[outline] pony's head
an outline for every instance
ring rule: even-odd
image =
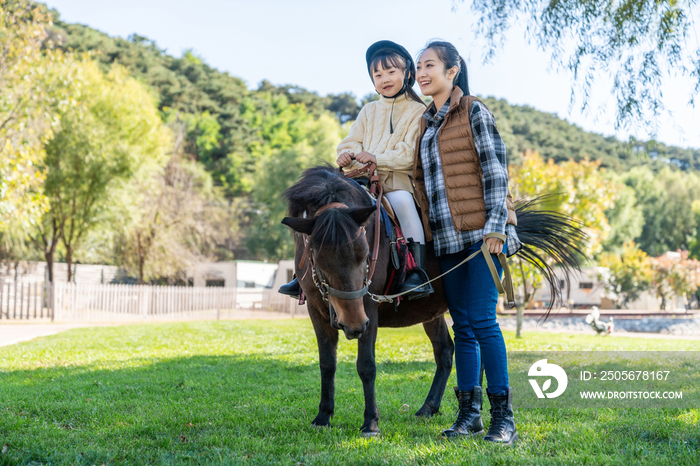
[[[282,222],[298,233],[308,235],[308,241],[305,267],[313,276],[317,286],[323,290],[327,288],[346,293],[356,292],[368,285],[369,247],[365,231],[365,225],[375,210],[374,206],[350,207],[344,206],[322,209],[313,218],[285,217]],[[343,329],[348,339],[360,338],[367,327],[369,320],[365,312],[362,296],[342,298],[327,292],[325,296],[336,311],[336,325]]]

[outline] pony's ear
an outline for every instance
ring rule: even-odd
[[[316,219],[314,218],[285,217],[281,222],[283,224],[288,226],[297,232],[309,235],[312,233],[315,223]]]
[[[350,210],[349,214],[354,221],[359,225],[363,225],[370,217],[374,213],[376,212],[376,206],[369,206],[371,207],[358,208]]]

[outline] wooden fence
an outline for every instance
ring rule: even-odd
[[[41,319],[49,319],[53,317],[52,312],[50,296],[51,288],[42,283],[34,282],[35,283],[14,282],[0,283],[0,320],[18,320]]]
[[[296,301],[279,294],[275,290],[259,288],[183,287],[132,285],[91,285],[63,283],[48,284],[36,283],[8,282],[0,286],[0,319],[10,320],[47,319],[64,322],[69,321],[162,320],[185,319],[222,319],[240,316],[241,311],[257,311],[282,313],[298,316],[307,316],[306,306],[299,306]]]

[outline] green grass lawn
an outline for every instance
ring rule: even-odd
[[[363,404],[362,387],[354,366],[357,343],[341,339],[336,387],[336,410],[331,429],[315,429],[310,424],[318,407],[320,382],[315,339],[309,320],[196,322],[79,329],[0,349],[0,465],[19,464],[320,464],[642,464],[700,464],[700,408],[679,410],[590,410],[573,414],[563,411],[556,416],[535,410],[515,411],[521,441],[512,449],[477,440],[446,441],[439,438],[440,432],[454,421],[456,402],[450,388],[455,382],[454,371],[443,404],[443,415],[426,420],[413,417],[428,391],[434,369],[431,348],[421,326],[407,329],[379,329],[377,390],[382,436],[362,439],[358,430],[362,422]],[[516,341],[512,332],[505,332],[508,350],[699,350],[698,341],[637,339],[529,332]]]

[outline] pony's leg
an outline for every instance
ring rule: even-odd
[[[320,312],[309,303],[309,311],[316,335],[319,353],[319,360],[321,375],[321,399],[318,414],[312,422],[313,426],[330,426],[330,419],[333,415],[334,411],[335,374],[336,370],[337,362],[336,354],[338,341],[338,331],[332,328],[329,323],[321,316]]]
[[[379,414],[376,399],[375,387],[376,373],[375,351],[378,323],[378,314],[376,306],[371,300],[365,298],[365,309],[370,321],[358,342],[358,349],[357,368],[358,374],[362,382],[365,401],[364,420],[363,424],[360,429],[363,435],[368,436],[379,435],[379,426],[378,428]],[[367,300],[371,303],[372,308],[369,308]]]
[[[454,345],[447,326],[444,316],[441,316],[431,321],[423,323],[424,328],[432,344],[435,359],[437,367],[431,387],[427,397],[422,407],[417,411],[416,416],[422,416],[429,417],[435,414],[439,414],[439,410],[448,379],[451,373],[454,350]]]

